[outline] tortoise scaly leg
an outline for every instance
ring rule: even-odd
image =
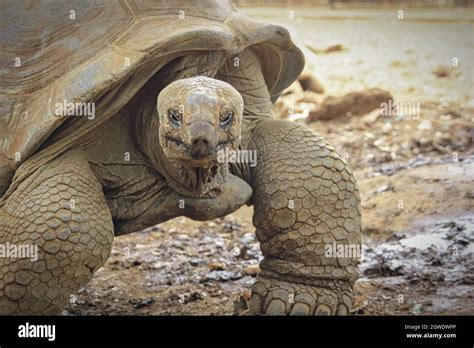
[[[37,261],[31,258],[0,258],[0,314],[57,314],[61,312],[73,293],[90,280],[94,272],[104,264],[110,253],[114,234],[112,220],[102,189],[84,157],[78,153],[68,153],[44,166],[22,182],[17,189],[6,200],[0,210],[0,244],[6,244],[38,246]],[[21,169],[15,175],[21,175]]]
[[[361,247],[361,221],[358,191],[354,178],[341,157],[321,138],[304,126],[290,122],[268,119],[259,123],[252,134],[249,149],[257,149],[257,166],[251,169],[251,185],[253,189],[254,216],[253,220],[264,258],[261,264],[262,271],[253,287],[249,308],[250,314],[262,314],[322,315],[347,314],[351,309],[353,284],[357,277],[357,255],[336,258],[326,253],[327,246],[342,245]]]

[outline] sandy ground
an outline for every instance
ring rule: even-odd
[[[376,86],[389,91],[396,102],[420,103],[419,115],[382,116],[379,109],[361,117],[348,114],[331,120],[314,122],[308,125],[329,141],[348,161],[354,169],[361,193],[363,213],[364,256],[360,264],[361,278],[355,286],[354,314],[474,314],[474,266],[473,262],[474,218],[474,154],[472,141],[474,133],[473,63],[474,59],[474,12],[470,10],[419,10],[403,9],[403,19],[397,19],[400,9],[378,10],[342,10],[277,8],[266,10],[252,8],[244,10],[255,19],[285,25],[303,48],[307,57],[307,69],[316,75],[325,90],[324,96],[338,96]],[[244,307],[261,256],[251,222],[252,208],[246,207],[222,219],[201,223],[179,218],[141,232],[115,239],[111,258],[88,285],[72,298],[65,314],[108,314],[201,315],[234,314]],[[310,107],[294,94],[287,94],[277,105],[276,117],[288,118],[288,105],[298,114]],[[321,54],[312,53],[307,47],[322,49],[340,43],[343,50]],[[288,18],[289,10],[294,10],[295,19]],[[448,75],[439,78],[439,68]]]

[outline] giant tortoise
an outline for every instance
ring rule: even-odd
[[[0,122],[0,244],[4,249],[0,261],[0,314],[60,314],[72,295],[87,283],[109,257],[114,237],[140,230],[179,216],[186,216],[196,220],[209,220],[227,215],[245,204],[254,206],[253,221],[264,258],[248,304],[248,314],[347,314],[351,309],[353,283],[357,277],[357,259],[327,253],[327,246],[351,246],[360,244],[361,224],[358,190],[352,173],[340,155],[314,132],[300,124],[274,119],[271,108],[282,92],[298,77],[304,65],[304,55],[293,43],[287,30],[279,26],[254,22],[241,14],[227,1],[55,1],[1,2],[0,46],[1,117]],[[36,259],[5,252],[6,248],[19,250],[26,245],[38,247]],[[256,153],[256,163],[250,163],[240,154]]]

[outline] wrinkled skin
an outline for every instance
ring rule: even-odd
[[[303,125],[273,119],[270,97],[262,75],[260,63],[250,49],[238,54],[242,65],[235,67],[230,58],[217,53],[181,57],[158,74],[104,127],[97,129],[99,136],[50,161],[22,182],[8,198],[0,211],[0,243],[34,244],[39,246],[39,260],[0,258],[0,314],[52,314],[61,312],[71,295],[90,280],[94,272],[104,264],[109,256],[114,236],[132,232],[180,216],[187,216],[200,221],[227,215],[246,203],[254,206],[253,220],[264,257],[261,266],[262,271],[253,287],[247,314],[284,314],[303,315],[346,314],[351,310],[352,287],[357,275],[356,259],[350,258],[334,258],[325,256],[325,245],[360,245],[360,212],[358,190],[354,179],[344,160],[322,139]],[[215,166],[215,152],[221,141],[230,148],[256,151],[258,163],[254,168],[247,163],[218,164],[218,171],[205,172],[211,178],[209,186],[197,184],[182,174]],[[176,106],[176,96],[185,106],[178,117],[182,125],[171,129],[169,109]],[[226,117],[228,108],[233,108],[235,123],[225,129],[220,126]],[[156,104],[158,93],[177,80],[181,96],[172,88],[165,91]],[[205,95],[190,95],[195,88],[207,91]],[[179,141],[168,145],[166,139],[167,134]],[[216,79],[182,79],[203,75]],[[212,85],[221,86],[215,93],[208,92]],[[200,141],[193,147],[194,139],[206,139],[207,145]],[[194,106],[207,112],[192,112]],[[221,85],[214,80],[224,81],[230,85]],[[201,64],[182,64],[185,60]],[[15,175],[22,175],[20,166]]]

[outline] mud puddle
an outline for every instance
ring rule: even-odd
[[[454,219],[448,219],[426,223],[420,229],[403,231],[393,234],[385,243],[377,244],[366,240],[365,248],[360,268],[363,277],[358,282],[358,291],[364,291],[373,287],[377,290],[365,295],[363,300],[356,307],[355,312],[359,314],[380,314],[379,310],[387,314],[412,314],[416,315],[433,313],[440,314],[468,314],[474,312],[474,254],[474,216],[472,212]],[[378,302],[379,306],[373,306]]]

